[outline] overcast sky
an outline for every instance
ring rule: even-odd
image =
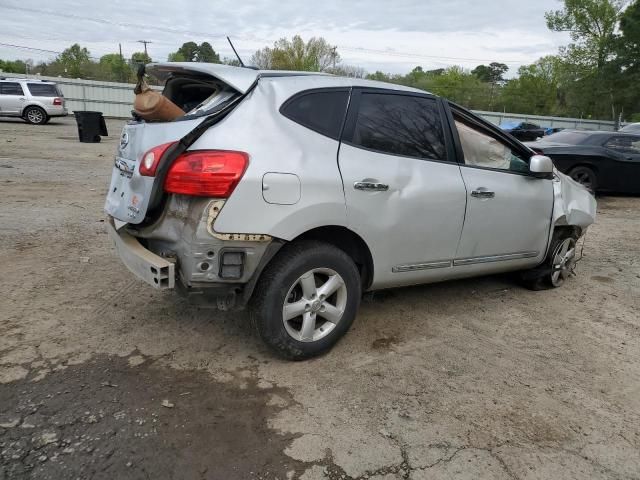
[[[209,41],[222,56],[233,56],[224,36],[230,35],[245,62],[258,49],[284,36],[299,34],[304,38],[323,36],[329,43],[336,45],[344,63],[362,67],[369,71],[380,70],[403,74],[418,64],[427,69],[458,65],[472,68],[479,64],[499,61],[510,65],[512,75],[519,65],[530,63],[544,55],[556,53],[558,46],[568,43],[566,35],[548,31],[544,19],[544,11],[560,8],[559,0],[524,1],[520,0],[372,0],[365,1],[223,0],[214,1],[178,0],[109,0],[97,1],[49,0],[0,0],[0,43],[59,51],[76,42],[88,48],[94,57],[117,51],[120,41],[125,57],[144,48],[136,40],[149,40],[148,51],[153,60],[166,60],[167,55],[186,41]],[[53,58],[55,54],[0,45],[0,59],[32,58],[36,62]]]

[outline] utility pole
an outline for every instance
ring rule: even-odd
[[[124,75],[124,61],[122,53],[121,43],[119,43],[119,48],[120,64],[119,68],[120,72],[120,81],[124,83],[125,82]]]
[[[139,40],[136,42],[144,44],[144,51],[146,58],[150,58],[148,57],[147,48],[147,44],[152,43],[154,42],[143,40]]]

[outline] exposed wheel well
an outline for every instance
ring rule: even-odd
[[[567,171],[569,173],[575,169],[581,167],[587,168],[597,174],[599,170],[598,170],[597,166],[594,165],[590,163],[577,163],[568,168]]]
[[[550,238],[549,243],[547,247],[547,255],[545,256],[545,260],[550,253],[552,246],[553,237],[554,238],[558,236],[567,237],[571,236],[577,241],[581,237],[583,233],[582,229],[580,227],[572,225],[564,225],[555,223],[557,224],[553,228],[552,236]],[[561,217],[560,221],[566,221],[565,217]]]
[[[372,255],[367,245],[363,239],[353,231],[341,226],[323,226],[308,231],[295,238],[292,242],[311,239],[321,241],[333,245],[346,253],[352,258],[359,270],[362,281],[362,285],[363,291],[369,288],[373,280],[374,267]]]
[[[560,232],[564,233],[568,236],[572,236],[577,239],[582,235],[582,230],[580,227],[571,225],[556,225],[554,228],[554,232]]]

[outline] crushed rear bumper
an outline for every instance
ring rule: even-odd
[[[156,289],[173,289],[175,286],[175,264],[162,257],[155,254],[142,246],[137,238],[127,233],[124,229],[116,230],[112,217],[108,217],[107,225],[108,233],[115,246],[117,252],[120,258],[127,268],[135,275]]]

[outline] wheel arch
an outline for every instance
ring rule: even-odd
[[[45,117],[46,118],[50,117],[45,108],[40,105],[36,103],[30,103],[28,104],[23,106],[23,107],[20,113],[20,117],[23,118],[25,117],[26,113],[27,110],[32,107],[35,107],[39,109],[44,113]]]
[[[254,276],[245,286],[243,296],[245,302],[249,301],[260,278],[267,267],[277,256],[281,248],[286,244],[290,244],[306,240],[314,240],[324,242],[339,248],[352,258],[360,273],[362,284],[362,291],[366,291],[371,286],[374,276],[373,256],[369,247],[363,239],[358,234],[343,226],[333,225],[327,225],[307,230],[289,241],[275,240],[268,248]]]
[[[546,260],[549,254],[552,247],[552,239],[557,235],[572,236],[577,240],[581,237],[583,233],[583,229],[579,226],[567,224],[567,220],[566,215],[563,215],[554,222],[549,241],[547,246],[547,250],[544,258]]]
[[[599,174],[600,172],[598,167],[594,161],[587,160],[581,159],[581,160],[573,164],[566,169],[568,174],[575,169],[581,167],[587,168],[591,170],[596,174]]]
[[[361,236],[344,226],[330,225],[311,229],[297,236],[290,242],[296,242],[306,240],[315,240],[330,244],[342,250],[351,257],[358,268],[361,278],[363,291],[367,290],[372,284],[374,275],[374,267],[373,258],[370,248]]]
[[[25,113],[29,108],[33,107],[37,107],[45,113],[46,116],[47,112],[42,106],[37,104],[38,103],[26,103],[28,104],[22,106],[22,110],[20,112],[20,116],[24,118]]]

